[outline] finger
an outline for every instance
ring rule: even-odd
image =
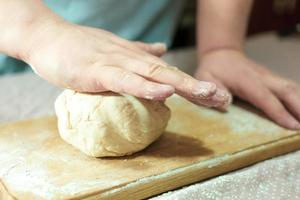
[[[122,62],[123,69],[124,68],[142,76],[150,80],[161,83],[173,86],[177,92],[186,95],[184,96],[189,96],[201,99],[207,99],[213,96],[216,92],[216,86],[214,83],[199,81],[188,75],[182,72],[175,67],[167,66],[163,66],[156,64],[150,64],[150,63],[134,59],[131,59],[126,62]]]
[[[180,95],[186,98],[190,97],[196,100],[197,104],[203,104],[200,100],[205,99],[212,106],[223,104],[230,101],[230,95],[225,91],[221,90],[217,93],[217,89],[215,84],[209,82],[199,81],[188,75],[182,72],[175,67],[167,66],[165,62],[157,57],[149,55],[142,57],[132,52],[127,52],[121,56],[117,55],[113,60],[112,66],[118,66],[142,76],[149,80],[154,81],[160,83],[169,85],[175,88],[176,92]],[[154,64],[148,61],[156,62]]]
[[[223,111],[227,111],[228,106],[232,103],[233,98],[232,95],[227,88],[219,79],[215,78],[211,75],[207,73],[202,73],[198,75],[198,77],[200,80],[212,82],[216,84],[218,88],[219,88],[224,91],[226,91],[229,96],[229,100],[228,101],[221,104],[215,106],[217,110]],[[216,94],[221,93],[217,91]]]
[[[300,86],[295,83],[281,79],[282,78],[274,78],[270,80],[269,81],[269,87],[274,94],[281,100],[292,114],[299,120],[300,120]]]
[[[220,88],[222,90],[227,92],[227,95],[229,95],[229,100],[220,106],[216,108],[219,110],[222,111],[227,111],[228,107],[232,104],[233,98],[232,93],[231,95],[231,91],[230,93],[229,90],[217,79],[212,78],[211,81],[215,83],[219,89]]]
[[[247,101],[248,101],[265,112],[268,117],[269,117],[277,123],[282,126],[291,129],[300,129],[300,123],[289,113],[278,99],[271,91],[260,83],[251,82],[244,82],[239,84],[235,90],[235,94],[241,98]]]
[[[195,103],[195,104],[208,106],[209,107],[221,107],[224,105],[228,104],[229,100],[229,96],[227,92],[221,89],[216,87],[215,83],[197,80],[190,76],[178,70],[174,67],[167,67],[156,65],[150,65],[150,69],[147,69],[151,72],[140,73],[149,79],[156,81],[160,81],[166,84],[172,85],[176,89],[176,93]]]
[[[166,53],[167,49],[166,45],[163,43],[151,43],[149,44],[141,42],[134,42],[134,43],[138,48],[151,54],[159,57]]]
[[[199,81],[177,69],[176,67],[167,66],[163,66],[156,64],[151,64],[139,61],[132,61],[134,62],[125,66],[127,69],[132,71],[145,77],[150,80],[170,85],[176,89],[176,93],[190,100],[195,103],[202,105],[214,107],[219,107],[220,105],[227,104],[230,100],[229,94],[225,91],[217,88],[215,84],[210,82]],[[204,101],[201,100],[206,100],[204,105]]]
[[[172,95],[175,91],[173,87],[165,84],[161,84],[149,81],[140,76],[126,70],[120,68],[107,66],[101,67],[92,67],[89,71],[88,75],[85,79],[86,90],[90,92],[99,92],[108,90],[119,93],[124,93],[143,98],[157,100],[163,100]]]
[[[185,98],[194,103],[198,105],[205,105],[203,106],[215,108],[221,111],[226,111],[226,109],[230,103],[231,101],[230,97],[228,97],[228,92],[225,92],[225,90],[217,89],[217,90],[214,96],[213,96],[209,99],[200,99],[193,97],[188,96],[184,96],[184,94],[181,94],[181,96],[185,97]],[[220,99],[224,99],[225,98],[229,100],[227,101],[220,101]]]
[[[117,36],[111,36],[113,37],[113,41],[117,41],[116,44],[121,46],[126,49],[129,49],[136,53],[142,53],[140,52],[136,52],[137,49],[142,51],[154,55],[155,57],[157,56],[159,57],[166,53],[167,49],[166,45],[163,43],[158,43],[160,42],[154,43],[147,43],[136,41],[135,42],[129,41],[125,39],[121,38]],[[150,59],[151,60],[154,58]],[[144,53],[143,55],[145,55]]]

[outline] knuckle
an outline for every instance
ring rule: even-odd
[[[161,66],[157,64],[151,64],[148,68],[147,72],[147,76],[150,77],[154,77],[158,76],[161,72],[162,70],[162,66]]]
[[[90,88],[91,92],[98,92],[104,90],[106,88],[103,83],[103,80],[96,78],[89,77],[87,83],[88,81],[87,86]]]
[[[118,83],[120,83],[121,87],[122,86],[126,84],[126,81],[127,83],[129,78],[130,80],[131,75],[130,73],[125,71],[121,71],[115,82]]]
[[[191,96],[195,96],[193,95],[194,91],[193,93],[194,85],[194,81],[193,83],[192,79],[185,77],[184,77],[178,86],[179,90],[180,89],[186,90],[189,94]]]
[[[106,88],[112,91],[117,92],[124,92],[126,84],[126,83],[128,80],[129,73],[125,71],[121,70],[117,68],[115,69],[114,70],[115,75],[116,76],[105,79],[104,83],[103,83]]]
[[[299,89],[298,85],[292,82],[287,82],[289,83],[284,84],[281,90],[281,92],[282,94],[287,96],[291,95],[299,90]]]
[[[184,77],[182,80],[182,84],[181,82],[183,88],[184,87],[185,87],[189,89],[192,89],[194,85],[193,80],[187,77]]]
[[[81,76],[82,77],[75,78],[74,81],[77,80],[76,83],[78,84],[82,91],[87,92],[97,92],[101,91],[105,88],[103,84],[101,79],[95,78],[96,77],[91,74],[93,72],[89,72],[84,74],[82,73],[77,75]]]

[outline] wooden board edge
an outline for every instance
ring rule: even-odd
[[[111,199],[117,200],[130,199],[142,199],[178,188],[187,185],[210,178],[238,169],[248,166],[267,159],[300,149],[300,134],[295,134],[297,135],[290,136],[249,148],[243,150],[232,154],[227,154],[204,161],[198,162],[188,166],[177,168],[163,174],[160,174],[143,178],[139,180],[102,193],[96,193],[79,197],[78,199],[92,200],[104,199],[102,200]]]

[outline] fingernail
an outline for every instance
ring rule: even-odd
[[[214,94],[215,93],[217,88],[215,84],[213,83],[202,81],[200,81],[194,90],[193,92],[192,90],[192,95],[195,97],[207,98]]]
[[[163,100],[168,97],[172,95],[175,91],[175,90],[172,86],[160,84],[161,85],[151,85],[144,89],[146,89],[146,93],[145,97],[146,99],[157,100]]]
[[[157,42],[158,43],[154,43],[151,45],[155,48],[163,50],[161,51],[166,51],[167,49],[167,48],[166,44]]]
[[[160,89],[157,89],[161,92],[167,93],[165,92],[170,93],[170,92],[173,93],[174,92],[174,88],[172,86],[166,85],[162,85],[162,84],[157,87]]]

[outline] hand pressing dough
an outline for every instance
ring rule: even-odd
[[[170,115],[170,111],[166,105],[162,102],[142,99],[127,95],[108,92],[97,94],[87,94],[75,92],[71,90],[65,90],[57,98],[55,104],[55,109],[58,120],[58,127],[60,135],[66,142],[71,144],[89,156],[97,157],[116,156],[129,155],[145,148],[160,136],[167,125]]]

